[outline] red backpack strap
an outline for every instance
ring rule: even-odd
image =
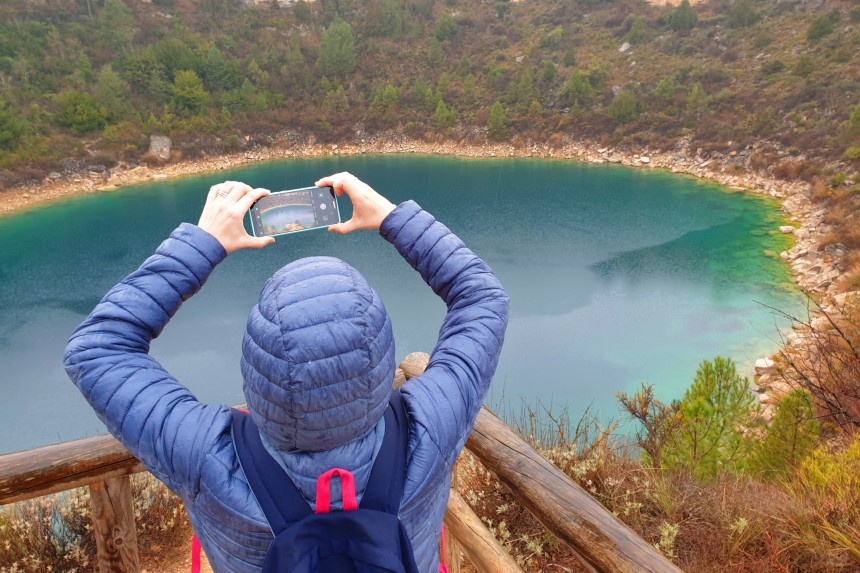
[[[438,566],[438,573],[449,573],[446,547],[445,530],[444,523],[441,527],[441,544],[442,562]]]
[[[356,496],[355,483],[353,474],[347,470],[339,468],[334,468],[318,476],[317,482],[315,508],[315,513],[328,513],[330,510],[330,483],[333,476],[337,475],[341,481],[342,499],[344,511],[349,511],[356,510],[358,507]]]
[[[201,553],[202,549],[198,538],[195,533],[192,538],[191,557],[191,573],[201,573]]]

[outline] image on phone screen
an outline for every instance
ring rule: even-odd
[[[258,236],[273,236],[319,228],[323,228],[341,222],[335,193],[331,187],[314,187],[272,193],[256,202],[250,212],[253,235]]]

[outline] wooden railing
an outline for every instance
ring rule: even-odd
[[[509,488],[513,496],[559,539],[571,547],[587,568],[600,573],[681,573],[679,569],[602,506],[565,474],[541,456],[489,410],[483,408],[465,446]],[[99,436],[0,456],[0,506],[84,486],[89,486],[97,550],[98,571],[103,572],[136,572],[140,569],[129,476],[146,470],[117,440],[109,436]],[[519,567],[457,493],[451,490],[445,521],[455,571],[460,547],[479,571],[506,573],[522,572]],[[403,360],[395,378],[395,386],[421,374],[426,366],[428,356],[416,352]]]

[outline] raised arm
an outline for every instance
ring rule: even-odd
[[[453,463],[463,446],[487,392],[501,351],[508,315],[508,298],[500,283],[488,265],[467,248],[459,238],[412,200],[395,207],[372,189],[346,172],[321,180],[318,184],[333,185],[336,191],[348,193],[355,207],[353,219],[332,229],[337,232],[349,232],[356,229],[377,229],[420,274],[433,291],[444,300],[448,309],[426,371],[416,382],[405,385],[403,391],[415,408],[410,411],[446,460]]]
[[[254,200],[265,194],[265,190],[253,190],[242,184],[227,183],[212,187],[198,227],[185,223],[175,230],[139,268],[111,290],[72,335],[66,348],[64,362],[68,374],[112,434],[118,439],[154,474],[180,495],[194,497],[199,481],[200,459],[230,423],[229,410],[224,406],[203,405],[148,354],[151,342],[185,301],[200,289],[216,266],[231,251],[247,247],[262,247],[272,240],[248,237],[237,214],[244,206],[243,214]]]

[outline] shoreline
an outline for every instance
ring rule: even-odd
[[[0,217],[68,197],[99,192],[116,192],[127,186],[232,169],[270,160],[375,154],[411,154],[444,155],[468,158],[533,158],[571,160],[597,164],[605,163],[685,174],[735,190],[771,198],[780,202],[783,215],[792,225],[780,225],[775,231],[794,235],[795,245],[788,251],[779,254],[789,267],[798,287],[828,305],[840,291],[837,282],[845,268],[846,250],[834,245],[819,252],[819,240],[831,230],[823,224],[826,207],[812,203],[810,184],[802,181],[784,181],[753,172],[744,166],[750,152],[728,155],[703,153],[682,139],[673,151],[667,152],[642,148],[637,152],[602,146],[586,141],[569,141],[555,148],[545,144],[518,146],[508,143],[475,145],[452,141],[436,143],[382,136],[341,144],[290,144],[281,139],[271,146],[226,155],[179,162],[158,167],[115,168],[106,173],[86,173],[0,192]],[[758,393],[765,416],[772,415],[775,405],[790,389],[777,373],[774,364],[780,353],[778,349],[772,356],[756,361],[756,384],[752,389]],[[796,327],[786,338],[786,347],[802,352],[806,336],[802,327]]]

